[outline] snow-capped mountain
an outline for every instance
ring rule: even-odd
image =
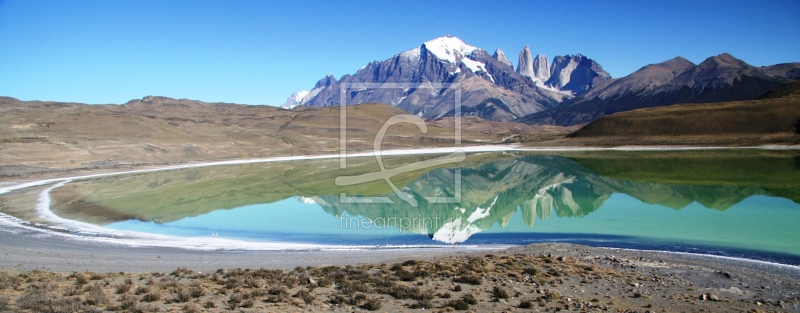
[[[309,94],[309,90],[303,90],[294,93],[290,95],[286,102],[282,106],[281,104],[281,108],[288,109],[292,109],[303,103],[305,97]]]
[[[473,52],[479,48],[468,45],[459,39],[448,35],[449,36],[441,37],[425,42],[423,45],[428,51],[441,60],[454,64]]]
[[[449,35],[428,41],[417,47],[397,54],[387,60],[371,62],[351,75],[345,75],[338,79],[330,73],[309,91],[302,91],[291,95],[283,107],[338,105],[343,99],[347,105],[369,102],[387,103],[424,118],[433,119],[454,115],[456,94],[454,86],[460,86],[461,116],[476,116],[495,121],[514,120],[530,124],[553,124],[565,126],[587,123],[604,115],[646,107],[661,106],[687,102],[703,103],[754,99],[772,89],[800,76],[800,63],[789,63],[760,67],[754,67],[727,54],[712,57],[697,65],[681,58],[647,66],[621,79],[612,79],[599,63],[581,54],[556,56],[550,64],[546,55],[538,54],[534,57],[527,45],[521,50],[516,70],[501,49],[496,49],[492,56],[485,50],[468,44],[458,38]],[[369,83],[371,88],[352,88],[357,83]],[[340,88],[348,86],[343,95]]]
[[[370,63],[351,75],[345,75],[338,79],[330,74],[321,80],[307,93],[302,92],[292,95],[284,107],[293,107],[298,105],[315,106],[325,106],[338,105],[343,98],[348,105],[369,102],[378,102],[392,104],[410,113],[427,118],[437,118],[454,114],[456,93],[454,88],[443,88],[434,84],[444,84],[448,86],[461,86],[461,115],[468,116],[473,115],[492,120],[509,120],[555,107],[582,92],[600,79],[585,81],[555,80],[552,87],[544,83],[544,78],[551,75],[543,72],[538,76],[534,75],[534,61],[528,62],[531,76],[523,75],[516,71],[500,49],[491,57],[486,50],[470,45],[458,38],[449,35],[430,40],[417,47],[400,53],[382,62],[377,61]],[[340,88],[350,86],[355,83],[365,83],[376,84],[384,88],[349,88],[342,96]],[[577,62],[577,66],[562,68],[563,72],[556,76],[570,78],[569,71],[581,71],[583,63]],[[598,65],[586,69],[603,72],[593,77],[611,78]],[[547,70],[549,66],[539,64],[539,71]],[[547,61],[545,56],[542,60],[537,56],[538,62]],[[578,84],[585,88],[571,88]]]

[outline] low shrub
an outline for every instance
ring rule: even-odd
[[[142,301],[147,302],[152,302],[160,300],[160,295],[157,293],[147,293],[142,296]]]
[[[314,302],[315,298],[313,295],[311,295],[309,291],[304,289],[300,289],[294,296],[294,297],[298,297],[302,299],[306,304],[310,304]]]
[[[433,303],[429,300],[418,300],[417,303],[410,305],[409,308],[414,309],[421,310],[430,309],[434,308],[434,307]]]
[[[96,282],[94,285],[86,287],[85,291],[87,294],[84,303],[88,305],[100,305],[106,302],[106,298],[107,299],[102,287]]]
[[[478,304],[478,301],[473,294],[467,294],[462,297],[462,299],[463,301],[469,304],[474,305]]]
[[[510,298],[510,296],[508,292],[503,288],[498,286],[495,286],[492,293],[493,295],[497,300],[502,299],[506,299]]]
[[[138,300],[135,295],[125,294],[120,297],[119,302],[120,300],[120,306],[119,304],[120,309],[127,311],[137,311],[138,307]]]
[[[469,310],[470,306],[468,303],[462,300],[456,300],[448,302],[447,306],[452,308],[456,310],[463,310],[461,311]]]
[[[481,285],[482,283],[482,279],[480,276],[474,275],[461,275],[463,276],[458,276],[454,278],[453,279],[454,282],[459,283],[464,283],[474,285]]]
[[[128,284],[120,284],[122,285],[118,285],[115,292],[117,294],[124,294],[131,290],[132,286]]]
[[[370,298],[366,300],[366,302],[360,307],[366,310],[372,311],[376,311],[381,309],[382,308],[383,300],[379,298]]]

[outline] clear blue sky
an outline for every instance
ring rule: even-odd
[[[500,47],[515,64],[521,47],[528,45],[533,52],[550,56],[581,53],[596,60],[614,77],[624,76],[647,64],[660,62],[680,55],[696,63],[725,51],[751,64],[760,66],[786,62],[800,62],[800,0],[740,1],[550,1],[427,1],[396,3],[370,1],[178,1],[119,0],[109,1],[34,1],[0,0],[0,94],[27,100],[48,100],[93,103],[120,103],[150,95],[251,104],[281,105],[292,92],[313,87],[315,82],[329,72],[341,77],[374,60],[383,60],[447,33],[491,52]]]

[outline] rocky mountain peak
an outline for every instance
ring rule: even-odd
[[[658,68],[662,71],[670,71],[674,74],[682,73],[696,66],[697,65],[682,57],[676,57],[669,60],[662,62],[645,66],[641,69],[652,68]],[[633,73],[636,73],[643,70],[639,69],[641,70]]]
[[[332,85],[336,84],[337,81],[335,77],[332,73],[328,73],[324,78],[320,80],[315,84],[315,88],[328,87]]]
[[[503,51],[499,49],[496,49],[496,50],[492,56],[495,59],[503,63],[513,67],[512,63],[508,60]]]
[[[686,68],[690,67],[695,66],[695,64],[688,60],[682,57],[679,56],[657,64],[658,65],[670,68]]]
[[[595,77],[592,81],[602,81],[593,85],[592,89],[575,98],[569,105],[553,109],[547,112],[535,113],[517,120],[528,124],[553,124],[565,126],[587,123],[605,115],[642,108],[665,106],[680,103],[705,103],[750,100],[755,99],[788,82],[794,73],[800,74],[800,63],[789,63],[760,67],[754,67],[726,53],[710,57],[697,65],[681,57],[676,57],[660,63],[648,65],[625,77],[614,80],[602,80],[602,76]],[[569,77],[570,81],[562,90],[579,87],[583,84],[571,85],[576,78],[586,73],[586,67],[600,74],[604,72],[599,65],[592,64],[590,59],[585,58],[576,64],[573,57],[556,57],[551,83],[566,69],[575,66]]]
[[[519,55],[519,59],[517,69],[517,73],[530,78],[533,79],[536,77],[534,73],[533,65],[533,61],[530,49],[528,46],[525,46]]]
[[[751,67],[750,65],[741,60],[736,58],[728,53],[723,53],[716,56],[710,57],[700,64],[699,66],[704,67],[715,67],[719,66],[730,67],[739,67],[744,68]]]
[[[540,82],[544,82],[548,80],[551,75],[550,71],[550,67],[546,56],[542,54],[537,54],[536,58],[533,61],[533,71],[535,76]]]
[[[547,81],[547,85],[563,91],[570,91],[576,94],[584,93],[595,85],[605,80],[611,79],[611,77],[598,63],[591,59],[587,58],[580,54],[573,56],[568,55],[564,56],[555,56],[551,69],[550,79]]]
[[[451,90],[430,91],[430,83],[460,83],[462,90],[462,116],[476,116],[497,121],[513,119],[557,106],[577,94],[572,90],[564,91],[544,85],[551,71],[545,56],[540,56],[534,61],[529,47],[525,47],[522,56],[523,75],[516,71],[502,50],[497,49],[493,56],[485,50],[469,45],[457,37],[445,36],[427,41],[415,48],[401,52],[386,60],[373,62],[362,67],[353,74],[336,77],[329,75],[319,81],[306,93],[302,92],[291,96],[284,107],[300,105],[315,107],[333,106],[344,100],[348,105],[369,102],[377,102],[391,104],[409,113],[431,119],[449,116],[455,113],[448,103],[453,103],[457,93]],[[339,86],[353,82],[380,84],[390,82],[410,84],[420,84],[421,88],[388,88],[380,91],[368,90],[349,91],[343,95]]]

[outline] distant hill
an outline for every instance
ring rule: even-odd
[[[592,89],[561,106],[548,110],[531,114],[516,120],[523,123],[536,125],[549,124],[563,126],[585,124],[606,115],[643,108],[666,106],[681,103],[709,103],[731,101],[752,100],[794,79],[800,78],[800,63],[789,63],[763,67],[752,66],[726,53],[706,59],[697,66],[684,58],[678,57],[661,63],[648,65],[625,77],[617,79],[604,81]]]
[[[791,82],[781,86],[765,94],[757,99],[765,99],[788,98],[800,98],[800,78]]]
[[[85,104],[41,101],[23,101],[8,97],[0,97],[0,158],[0,178],[59,170],[90,169],[190,162],[194,161],[286,155],[334,153],[339,149],[340,107],[304,108],[289,110],[268,106],[253,106],[148,96],[119,105],[89,105]],[[355,150],[371,150],[375,134],[389,117],[406,112],[394,106],[382,104],[363,104],[347,108],[348,146]],[[412,124],[393,125],[384,141],[384,147],[424,147],[453,145],[453,127],[439,127],[429,123],[427,134],[423,134]],[[497,141],[504,135],[471,131],[465,128],[462,132],[462,144],[483,144]]]
[[[568,136],[573,138],[612,137],[642,137],[663,136],[667,137],[694,136],[727,136],[746,135],[793,134],[800,139],[800,81],[795,80],[764,95],[758,100],[695,104],[684,104],[653,108],[649,108],[617,113],[599,118]]]

